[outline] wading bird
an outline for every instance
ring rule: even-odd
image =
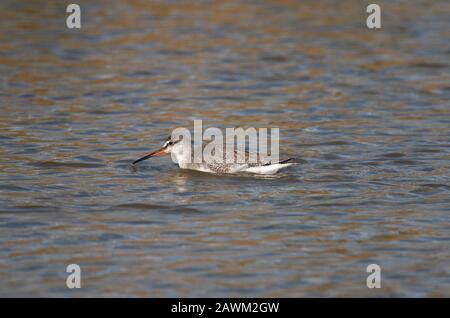
[[[275,174],[281,169],[285,168],[291,165],[294,158],[291,158],[274,163],[264,156],[257,153],[256,160],[249,160],[251,157],[249,153],[240,151],[235,148],[234,153],[234,160],[232,163],[224,162],[218,162],[213,159],[203,159],[196,161],[194,157],[196,152],[191,150],[191,145],[190,141],[182,139],[176,139],[169,137],[164,143],[162,147],[158,150],[150,153],[134,161],[133,165],[152,157],[168,154],[172,154],[172,159],[180,168],[212,173],[226,174],[241,173],[268,174]],[[198,155],[203,155],[200,151]]]

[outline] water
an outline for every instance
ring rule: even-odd
[[[2,113],[0,120],[0,296],[450,296],[449,256],[450,160],[450,3],[446,1],[378,1],[382,9],[382,30],[368,30],[365,26],[367,1],[295,1],[196,2],[99,1],[94,4],[79,0],[82,10],[82,30],[65,29],[65,4],[7,0],[0,3],[0,101]],[[300,157],[300,164],[272,178],[236,176],[221,177],[176,169],[167,157],[144,161],[135,172],[129,163],[161,144],[174,127],[191,127],[193,119],[202,119],[206,127],[280,127],[282,157]],[[65,267],[74,262],[82,267],[82,289],[67,290]],[[382,289],[373,290],[366,288],[366,267],[373,262],[382,267]]]

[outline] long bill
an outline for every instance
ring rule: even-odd
[[[149,158],[156,156],[160,156],[165,154],[164,148],[162,148],[157,151],[155,151],[138,159],[133,162],[133,166],[134,165]]]

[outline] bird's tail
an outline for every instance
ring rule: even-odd
[[[296,158],[288,158],[290,159],[283,160],[278,162],[279,164],[283,164],[294,160]]]
[[[283,160],[278,162],[277,164],[284,164],[290,162],[288,161],[292,161],[296,158],[288,158],[290,159]],[[273,164],[275,163],[270,162],[265,164],[264,165],[264,166],[268,166]]]

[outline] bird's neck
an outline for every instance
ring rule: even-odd
[[[177,148],[173,149],[171,153],[172,161],[176,163],[181,167],[179,168],[184,168],[187,164],[191,162],[191,154],[188,147],[182,147],[180,144],[180,147],[175,147]]]

